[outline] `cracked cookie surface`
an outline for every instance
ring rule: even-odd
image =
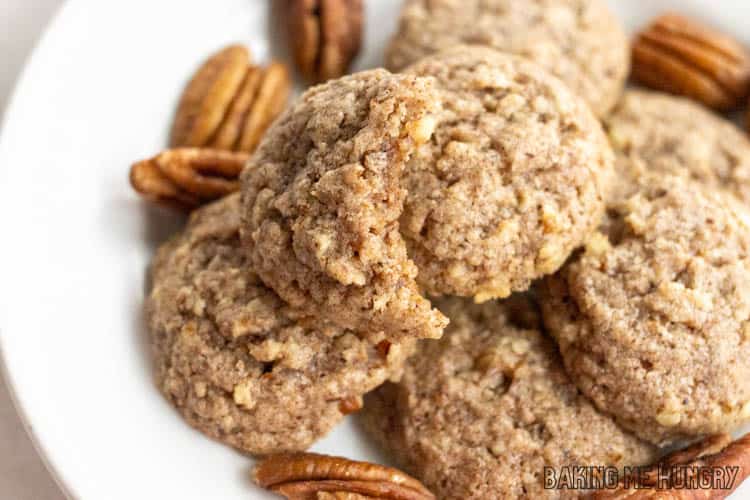
[[[562,80],[577,94],[585,98],[597,115],[602,116],[614,105],[622,91],[629,68],[629,44],[623,29],[602,0],[407,0],[403,6],[398,31],[391,41],[386,54],[386,66],[392,70],[400,70],[426,56],[462,44],[481,44],[531,59]]]
[[[431,139],[414,153],[405,172],[407,195],[400,226],[411,256],[419,268],[418,281],[429,293],[474,296],[479,302],[527,289],[533,279],[555,272],[575,249],[595,230],[604,211],[604,198],[611,185],[614,157],[600,125],[583,101],[572,94],[562,83],[531,62],[479,46],[463,46],[427,58],[405,70],[405,74],[436,78],[436,89],[443,104],[435,119],[435,131]]]
[[[604,122],[618,161],[620,171],[629,170],[629,175],[637,176],[649,171],[690,177],[702,183],[724,189],[732,193],[745,203],[750,205],[750,141],[742,130],[729,121],[688,99],[646,90],[628,90]]]
[[[447,321],[420,294],[415,281],[417,268],[407,255],[406,247],[397,227],[406,194],[402,180],[405,162],[417,146],[430,138],[434,121],[431,116],[440,107],[430,80],[404,75],[393,75],[384,70],[373,70],[344,77],[307,90],[270,128],[242,175],[244,233],[253,266],[264,281],[290,304],[362,333],[373,341],[439,337]]]
[[[195,211],[185,231],[159,249],[152,266],[153,285],[146,304],[146,314],[154,352],[156,380],[161,391],[191,425],[208,435],[243,451],[255,454],[302,450],[324,435],[349,412],[361,406],[361,396],[399,372],[413,344],[374,346],[348,330],[322,324],[290,309],[275,293],[264,286],[247,261],[239,236],[240,216],[239,194],[231,196]]]
[[[557,338],[567,370],[580,389],[602,410],[614,415],[620,423],[648,441],[665,445],[681,439],[728,431],[750,418],[750,285],[747,279],[750,269],[750,212],[732,196],[682,177],[653,174],[633,178],[629,195],[611,203],[605,231],[590,240],[585,251],[571,261],[556,275],[545,279],[540,296],[546,328]]]
[[[608,417],[598,412],[580,393],[565,373],[554,343],[540,332],[538,313],[525,297],[514,296],[503,302],[493,301],[478,306],[465,299],[442,299],[436,303],[451,321],[441,341],[423,341],[417,354],[408,361],[401,381],[397,384],[387,384],[366,396],[363,413],[364,427],[409,471],[424,482],[439,498],[483,499],[496,497],[499,491],[507,498],[578,498],[580,492],[543,489],[543,468],[579,465],[638,465],[650,463],[657,449],[621,429]]]

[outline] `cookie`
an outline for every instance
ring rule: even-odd
[[[351,331],[327,325],[293,311],[273,292],[263,285],[247,260],[240,242],[240,195],[233,195],[194,212],[185,231],[159,250],[152,267],[153,286],[146,304],[147,320],[152,339],[158,387],[189,423],[203,433],[246,452],[261,454],[305,449],[326,433],[347,414],[361,407],[361,395],[398,373],[412,346],[398,344],[373,346]]]
[[[750,212],[732,196],[684,177],[651,173],[635,178],[636,192],[610,205],[607,232],[591,239],[583,253],[569,262],[557,275],[547,278],[540,290],[545,325],[558,342],[568,373],[585,395],[601,410],[612,415],[623,425],[645,439],[663,446],[681,439],[729,431],[750,418],[750,276]]]
[[[587,105],[556,79],[531,62],[487,48],[463,46],[432,56],[406,69],[405,74],[434,78],[443,107],[437,115],[434,136],[413,155],[406,170],[407,199],[400,225],[410,253],[419,270],[418,281],[429,293],[472,296],[479,302],[527,289],[533,279],[555,272],[575,249],[595,230],[604,210],[604,198],[611,184],[614,158],[606,137]]]
[[[732,193],[745,203],[750,205],[750,142],[745,133],[732,123],[690,100],[657,92],[638,90],[628,90],[604,123],[619,162],[619,170],[636,176],[646,171],[690,177],[704,184],[721,188]]]
[[[405,75],[393,75],[384,70],[372,70],[334,80],[307,90],[268,130],[242,176],[244,235],[254,269],[268,285],[293,306],[336,322],[339,326],[356,330],[373,341],[440,336],[446,320],[419,292],[415,280],[417,268],[407,255],[406,247],[397,227],[406,193],[401,181],[405,163],[415,148],[430,138],[435,121],[430,117],[440,106],[429,80]]]
[[[525,299],[516,296],[504,302],[495,301],[477,306],[464,299],[444,299],[438,304],[451,321],[441,340],[422,342],[420,351],[409,360],[399,384],[389,383],[366,396],[362,419],[365,429],[440,498],[482,499],[491,498],[539,498],[578,497],[578,491],[544,489],[544,467],[583,466],[609,465],[618,467],[650,463],[656,452],[655,448],[619,428],[612,419],[598,412],[579,392],[566,375],[553,342],[540,333],[538,313]]]
[[[386,67],[396,72],[426,56],[462,44],[482,44],[507,52],[530,58],[563,81],[577,94],[585,99],[597,115],[604,116],[617,100],[623,88],[629,69],[629,44],[623,29],[602,0],[406,0],[402,10],[399,26],[386,51]]]

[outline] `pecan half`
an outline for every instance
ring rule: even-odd
[[[145,198],[155,203],[184,211],[188,211],[200,204],[200,200],[195,196],[180,189],[177,185],[164,175],[156,164],[151,159],[138,162],[132,165],[130,172],[130,182],[133,188]]]
[[[245,153],[196,148],[178,148],[166,150],[152,158],[135,163],[131,168],[130,179],[133,188],[145,197],[158,203],[188,211],[202,204],[225,196],[239,189],[239,175],[249,155]]]
[[[257,92],[250,110],[247,115],[239,141],[235,150],[252,153],[267,128],[286,106],[291,89],[291,81],[288,69],[284,64],[273,62],[261,71],[261,76]]]
[[[315,497],[315,500],[368,500],[376,498],[355,493],[345,492],[318,492]]]
[[[631,478],[621,481],[616,489],[598,491],[591,496],[592,500],[674,500],[723,499],[730,495],[750,474],[750,434],[733,442],[731,436],[723,433],[705,439],[684,449],[679,450],[664,457],[656,464],[641,471],[637,478],[637,483]],[[734,467],[737,472],[730,484],[724,484],[725,489],[687,488],[702,471],[711,472]],[[679,474],[680,478],[675,478],[673,474]]]
[[[171,147],[198,147],[206,145],[222,121],[245,77],[250,60],[250,54],[245,47],[238,45],[231,45],[214,54],[206,60],[194,75],[186,87],[180,99],[171,130],[170,143]]]
[[[266,67],[249,65],[249,53],[244,47],[234,45],[226,48],[209,58],[193,77],[183,93],[173,124],[170,142],[172,147],[208,147],[217,149],[252,152],[265,130],[286,105],[291,89],[291,81],[287,67],[279,62],[272,62]]]
[[[435,496],[417,480],[396,469],[371,463],[354,461],[344,458],[308,453],[296,453],[270,456],[257,464],[254,470],[254,478],[256,483],[291,500],[338,498],[338,499],[373,498],[396,500],[434,500]]]
[[[288,4],[287,20],[291,51],[298,67],[303,76],[312,83],[316,83],[339,77],[345,74],[350,64],[359,52],[362,38],[363,8],[362,0],[287,0]]]
[[[260,67],[252,66],[248,69],[243,83],[231,104],[227,113],[211,141],[210,146],[217,149],[231,150],[234,149],[242,133],[245,123],[248,118],[261,82],[263,71]]]
[[[692,20],[676,14],[668,13],[657,18],[634,39],[632,50],[632,69],[634,78],[652,88],[689,97],[699,101],[714,109],[727,110],[739,105],[750,91],[750,55],[742,45],[735,40]]]

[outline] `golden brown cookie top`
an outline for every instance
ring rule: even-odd
[[[252,264],[263,280],[291,305],[355,330],[374,341],[424,337],[439,337],[446,321],[420,294],[414,281],[418,270],[409,258],[397,226],[406,193],[401,179],[406,161],[417,146],[430,138],[439,103],[429,80],[412,76],[393,75],[384,70],[371,70],[335,80],[308,90],[270,127],[242,176],[244,232]]]

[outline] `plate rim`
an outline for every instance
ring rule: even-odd
[[[8,338],[12,336],[7,327],[2,324],[6,322],[1,313],[6,309],[0,305],[0,379],[0,383],[4,383],[8,390],[10,401],[37,455],[62,495],[67,499],[81,498],[71,479],[65,475],[65,466],[52,458],[54,454],[49,452],[52,448],[49,443],[42,440],[37,434],[28,405],[24,403],[22,385],[9,366],[10,352],[6,347]],[[44,26],[25,59],[9,93],[5,108],[0,119],[0,158],[7,156],[8,143],[7,134],[8,126],[11,122],[11,117],[16,115],[23,91],[31,77],[32,72],[40,65],[40,55],[45,52],[51,35],[61,30],[67,23],[63,22],[70,12],[75,10],[80,6],[85,6],[86,2],[81,0],[61,0]]]
[[[0,317],[0,383],[4,384],[7,389],[12,406],[22,426],[24,433],[29,439],[35,452],[57,487],[66,499],[73,499],[77,498],[71,485],[65,478],[61,468],[56,465],[47,451],[47,447],[35,432],[28,410],[21,397],[18,382],[9,367],[8,360],[8,353],[4,347],[7,330],[2,324],[3,321]],[[29,77],[30,69],[36,64],[40,51],[66,11],[70,9],[70,4],[79,3],[72,0],[61,0],[60,4],[54,8],[52,14],[40,32],[28,54],[22,62],[21,69],[11,87],[0,122],[0,157],[5,154],[6,132],[23,87]]]

